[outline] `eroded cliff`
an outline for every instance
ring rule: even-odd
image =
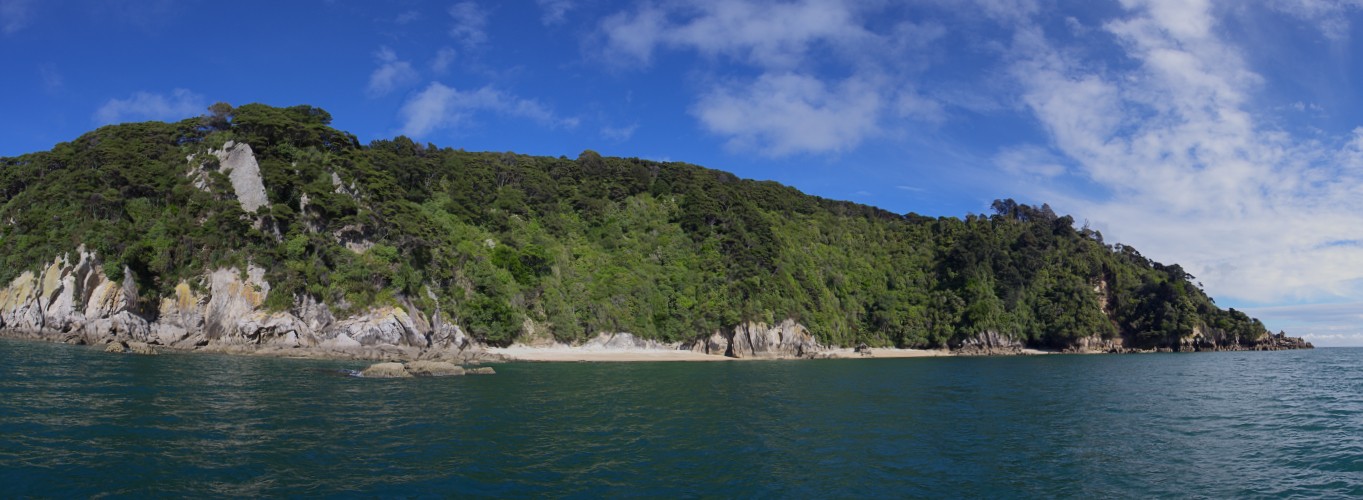
[[[183,349],[376,359],[443,359],[465,361],[476,357],[482,348],[439,312],[428,315],[410,305],[374,307],[358,314],[337,318],[328,306],[304,297],[286,311],[269,311],[263,304],[271,288],[260,268],[216,270],[200,278],[198,289],[186,281],[176,285],[173,296],[163,297],[155,304],[142,304],[132,279],[119,283],[107,279],[98,256],[82,247],[72,254],[57,258],[40,273],[25,272],[0,291],[0,329],[12,335],[81,344],[137,342]]]

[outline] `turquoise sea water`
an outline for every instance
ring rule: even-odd
[[[620,364],[577,363],[495,365],[498,375],[378,381],[339,376],[337,370],[363,367],[362,363],[178,354],[149,357],[107,354],[93,348],[0,339],[0,496],[424,496],[907,497],[1132,497],[1363,496],[1363,350],[1080,356]]]

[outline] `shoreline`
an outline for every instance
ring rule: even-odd
[[[871,348],[862,353],[852,348],[832,347],[801,356],[779,355],[763,355],[739,357],[706,354],[662,344],[657,347],[603,347],[599,345],[570,346],[562,344],[539,346],[517,344],[507,347],[471,347],[463,350],[425,349],[387,345],[346,347],[291,347],[251,344],[213,344],[189,347],[148,344],[154,350],[160,352],[191,353],[366,362],[447,361],[465,365],[478,365],[488,363],[535,363],[580,362],[622,363],[643,362],[707,362],[844,359],[894,359],[940,357],[998,357],[1064,354],[1088,355],[1101,354],[1132,354],[1157,352],[1136,350],[1116,352],[1098,350],[1062,351],[1026,348],[979,351],[939,349]],[[120,340],[111,338],[105,343],[79,343],[39,333],[0,328],[0,338],[84,346],[98,348]],[[1251,349],[1224,349],[1226,351]]]
[[[576,347],[559,345],[539,347],[520,345],[514,345],[506,348],[490,347],[485,349],[488,361],[515,362],[728,362],[786,360],[859,359],[888,359],[942,357],[976,357],[982,355],[961,353],[944,349],[871,348],[865,353],[858,352],[851,348],[831,348],[803,356],[756,356],[739,358],[706,354],[680,349],[609,349]],[[1060,352],[1031,349],[1022,349],[1017,351],[989,353],[983,356],[1019,356],[1057,354]]]

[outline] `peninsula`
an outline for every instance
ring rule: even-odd
[[[1269,332],[1259,320],[1217,306],[1181,267],[1159,263],[1043,206],[998,200],[988,215],[929,217],[811,196],[777,183],[739,179],[732,174],[683,163],[604,157],[586,150],[574,159],[463,151],[398,137],[361,145],[353,135],[330,127],[331,115],[316,107],[216,104],[203,116],[174,123],[149,122],[106,126],[45,151],[0,160],[0,335],[89,344],[130,343],[176,349],[380,359],[553,359],[552,351],[685,351],[691,359],[835,356],[850,352],[991,354],[1045,351],[1104,352],[1310,348],[1303,340]]]

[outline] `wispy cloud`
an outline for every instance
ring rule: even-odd
[[[1051,178],[1067,173],[1062,160],[1046,149],[1035,145],[1024,145],[1003,149],[994,158],[994,163],[1005,172],[1015,175],[1045,178]]]
[[[7,35],[11,35],[25,28],[31,21],[33,5],[36,3],[32,0],[0,0],[0,33]]]
[[[399,112],[402,123],[402,133],[414,137],[423,137],[439,129],[454,128],[470,120],[477,114],[483,112],[530,120],[544,126],[573,128],[578,125],[578,119],[560,117],[538,101],[522,98],[489,86],[470,91],[463,91],[434,82],[405,103]]]
[[[447,72],[457,56],[456,50],[450,47],[442,47],[437,52],[430,64],[431,70],[437,74],[442,74]]]
[[[379,66],[371,73],[366,91],[369,97],[380,97],[388,94],[395,90],[417,83],[421,78],[408,61],[400,60],[395,52],[387,47],[382,47],[374,54]]]
[[[417,21],[423,18],[423,16],[421,12],[417,10],[409,10],[401,13],[393,19],[394,24],[400,25],[406,25]]]
[[[576,7],[574,0],[535,0],[542,12],[541,21],[546,26],[560,25],[564,23],[568,12]]]
[[[61,90],[64,85],[64,79],[54,63],[46,63],[39,66],[38,70],[40,79],[42,80],[44,90],[49,93],[55,93]]]
[[[1296,137],[1260,122],[1253,97],[1265,79],[1252,70],[1238,47],[1221,36],[1214,10],[1207,2],[1131,1],[1124,14],[1090,35],[1114,41],[1131,63],[1124,71],[1104,62],[1084,60],[1046,36],[1031,20],[1018,22],[1012,75],[1023,85],[1022,102],[1045,128],[1058,153],[1072,161],[1082,178],[1103,187],[1111,196],[1097,197],[1085,192],[1068,191],[1067,208],[1101,223],[1103,232],[1164,261],[1179,262],[1204,282],[1214,296],[1257,302],[1357,297],[1363,290],[1363,247],[1331,244],[1363,235],[1363,130],[1329,141]]]
[[[628,141],[633,135],[638,127],[637,123],[626,126],[614,127],[609,126],[603,127],[600,132],[603,138],[615,141]]]
[[[101,125],[115,123],[135,121],[161,120],[166,121],[182,119],[202,114],[207,106],[206,100],[201,96],[185,89],[174,89],[169,95],[145,92],[136,92],[126,99],[109,99],[93,114],[93,120]]]
[[[467,1],[452,5],[447,11],[452,19],[452,24],[449,30],[449,35],[467,49],[483,45],[487,40],[486,28],[489,15],[475,2]]]

